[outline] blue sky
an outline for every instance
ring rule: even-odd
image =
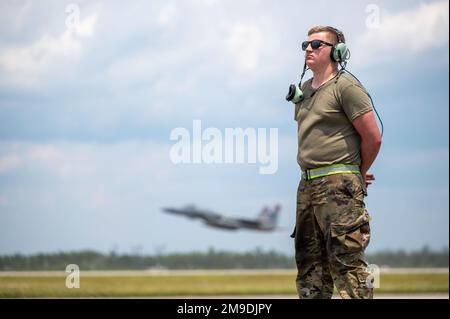
[[[382,149],[371,171],[376,175],[376,183],[370,187],[366,203],[372,218],[372,239],[368,251],[387,249],[418,249],[426,245],[435,249],[448,248],[449,122],[449,32],[448,1],[368,1],[314,2],[246,0],[238,3],[221,0],[190,0],[186,1],[135,1],[126,5],[120,1],[40,1],[1,2],[0,7],[0,254],[44,252],[87,249],[150,253],[218,249],[245,251],[258,247],[293,254],[293,243],[289,235],[295,219],[295,196],[300,174],[296,159],[296,128],[292,106],[284,100],[289,84],[298,81],[303,61],[300,45],[310,27],[318,24],[333,25],[344,31],[352,54],[348,67],[363,83],[372,95],[385,127]],[[278,171],[271,175],[259,175],[257,164],[173,164],[169,159],[171,130],[177,127],[191,128],[194,119],[201,119],[203,128],[278,128]],[[233,216],[253,218],[265,205],[282,204],[280,225],[289,230],[272,233],[226,232],[209,228],[198,222],[163,214],[159,208],[166,206],[182,206],[191,203]],[[74,10],[68,4],[76,5],[79,15],[78,23],[73,24]]]

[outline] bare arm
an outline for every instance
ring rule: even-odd
[[[374,178],[373,174],[368,173],[368,171],[375,159],[378,153],[381,146],[381,135],[376,122],[373,111],[370,111],[356,118],[352,123],[355,128],[359,134],[361,138],[361,161],[360,170],[363,177],[365,181],[367,186]]]

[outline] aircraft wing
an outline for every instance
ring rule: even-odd
[[[257,228],[260,224],[260,222],[255,220],[241,219],[235,219],[235,221],[241,225],[241,227]]]
[[[163,211],[168,213],[185,216],[189,218],[196,218],[208,220],[208,219],[215,218],[219,217],[219,215],[194,210],[182,209],[167,208],[163,208]]]
[[[163,211],[168,213],[185,216],[192,219],[202,219],[204,223],[210,226],[224,229],[233,230],[244,228],[265,231],[273,231],[276,227],[276,220],[277,214],[280,208],[277,205],[274,210],[265,207],[256,219],[235,218],[226,216],[207,210],[201,210],[193,206],[188,206],[180,209],[176,208],[163,208]]]

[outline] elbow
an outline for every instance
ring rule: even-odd
[[[382,139],[380,135],[379,134],[376,138],[375,136],[374,142],[375,146],[379,149],[380,148],[382,143]]]
[[[376,149],[380,149],[382,143],[382,139],[380,135],[379,134],[375,135],[375,134],[371,136],[367,136],[364,138],[362,138],[362,144],[366,144],[368,146],[370,145],[371,148]]]

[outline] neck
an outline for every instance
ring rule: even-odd
[[[338,67],[335,63],[331,63],[320,69],[312,70],[313,72],[313,77],[312,86],[313,88],[317,88],[319,87],[332,78],[336,75],[338,71]]]

